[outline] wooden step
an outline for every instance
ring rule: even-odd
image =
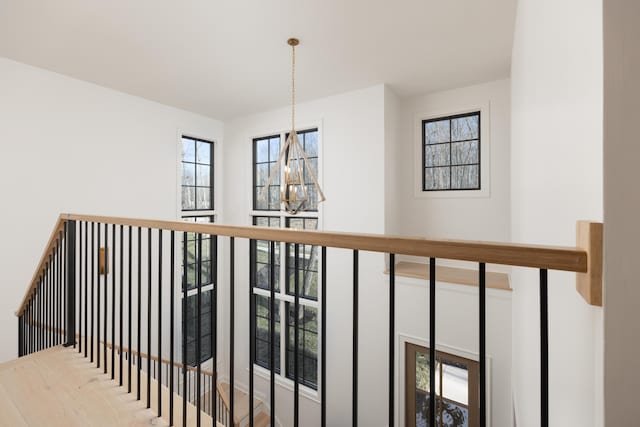
[[[234,395],[234,399],[235,413],[234,411],[235,424],[240,424],[242,420],[248,417],[249,413],[249,399],[248,394],[236,388]],[[230,403],[229,394],[229,383],[221,382],[219,389],[222,397],[228,408]],[[255,414],[258,414],[260,406],[262,402],[258,399],[254,398],[254,408]]]
[[[269,415],[264,412],[260,412],[257,416],[254,421],[254,427],[264,427],[268,426],[270,422],[270,418]]]

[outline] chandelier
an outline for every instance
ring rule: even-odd
[[[276,164],[270,174],[266,184],[258,196],[262,199],[266,199],[269,186],[280,172],[281,164],[283,170],[282,181],[280,187],[280,202],[282,206],[282,210],[290,214],[295,214],[313,206],[309,205],[316,200],[310,200],[310,194],[313,187],[317,196],[317,203],[324,201],[325,197],[319,185],[316,173],[308,159],[303,147],[299,141],[295,127],[295,49],[299,42],[297,38],[291,38],[286,42],[292,47],[291,90],[291,129],[281,150]]]

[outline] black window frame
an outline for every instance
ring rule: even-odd
[[[195,194],[195,208],[185,209],[181,200],[181,212],[215,211],[214,185],[215,186],[214,162],[215,156],[215,142],[182,134],[181,140],[182,144],[184,139],[194,141],[194,162],[185,161],[181,156],[181,171],[182,169],[182,165],[186,163],[194,165],[194,177],[195,181],[193,186],[183,184],[182,177],[180,182],[182,193],[183,193],[185,187],[190,188],[190,187],[194,188]],[[198,142],[209,144],[210,148],[209,164],[199,163],[197,153]],[[202,208],[198,207],[198,188],[209,188],[210,207],[206,208]],[[202,167],[204,166],[209,166],[209,186],[202,186],[198,185],[197,173],[198,167]]]
[[[282,144],[281,136],[278,134],[263,137],[253,138],[252,143],[252,178],[253,204],[252,206],[254,211],[262,211],[275,212],[280,211],[280,171],[278,171],[276,183],[271,183],[266,199],[267,208],[258,209],[258,203],[259,193],[258,188],[262,188],[265,186],[258,186],[257,183],[258,173],[258,165],[268,164],[269,172],[267,179],[271,173],[271,168],[276,166]],[[267,156],[267,162],[257,162],[257,148],[259,141],[268,141]],[[271,159],[271,147],[272,141],[277,139],[278,143],[278,154],[275,159]],[[275,207],[271,207],[271,188],[276,188],[278,195],[278,201]]]
[[[422,192],[428,192],[457,191],[478,191],[482,189],[482,160],[481,156],[482,138],[481,125],[482,113],[479,109],[471,112],[445,116],[442,116],[421,120],[421,132],[422,136],[421,143],[421,148],[422,156],[421,160]],[[474,116],[478,116],[478,139],[454,140],[452,138],[451,122],[456,119]],[[452,164],[452,149],[453,143],[476,141],[478,142],[478,159],[477,163],[457,164]],[[477,187],[452,188],[452,167],[477,166]],[[446,142],[427,144],[426,125],[430,123],[449,120],[449,140]],[[449,147],[449,160],[448,165],[434,166],[426,166],[426,146],[446,145],[446,143]],[[449,168],[449,184],[448,188],[427,188],[426,173],[427,169],[442,169]]]

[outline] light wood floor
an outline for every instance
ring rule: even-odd
[[[167,419],[157,417],[155,412],[145,407],[145,399],[137,401],[134,393],[128,395],[126,387],[120,387],[106,375],[73,349],[59,346],[15,360],[0,365],[0,426],[147,426],[154,425],[163,426],[168,425]],[[176,405],[176,425],[181,425],[181,399],[177,396]],[[192,409],[188,408],[189,425],[195,425]],[[211,425],[211,419],[203,413],[203,425]],[[165,398],[163,389],[163,402]]]

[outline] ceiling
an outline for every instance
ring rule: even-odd
[[[47,69],[124,92],[216,118],[225,119],[287,105],[290,97],[290,48],[285,41],[292,35],[302,40],[297,52],[297,89],[299,100],[308,100],[386,82],[400,97],[508,77],[517,0],[127,0],[0,0],[0,56]]]

